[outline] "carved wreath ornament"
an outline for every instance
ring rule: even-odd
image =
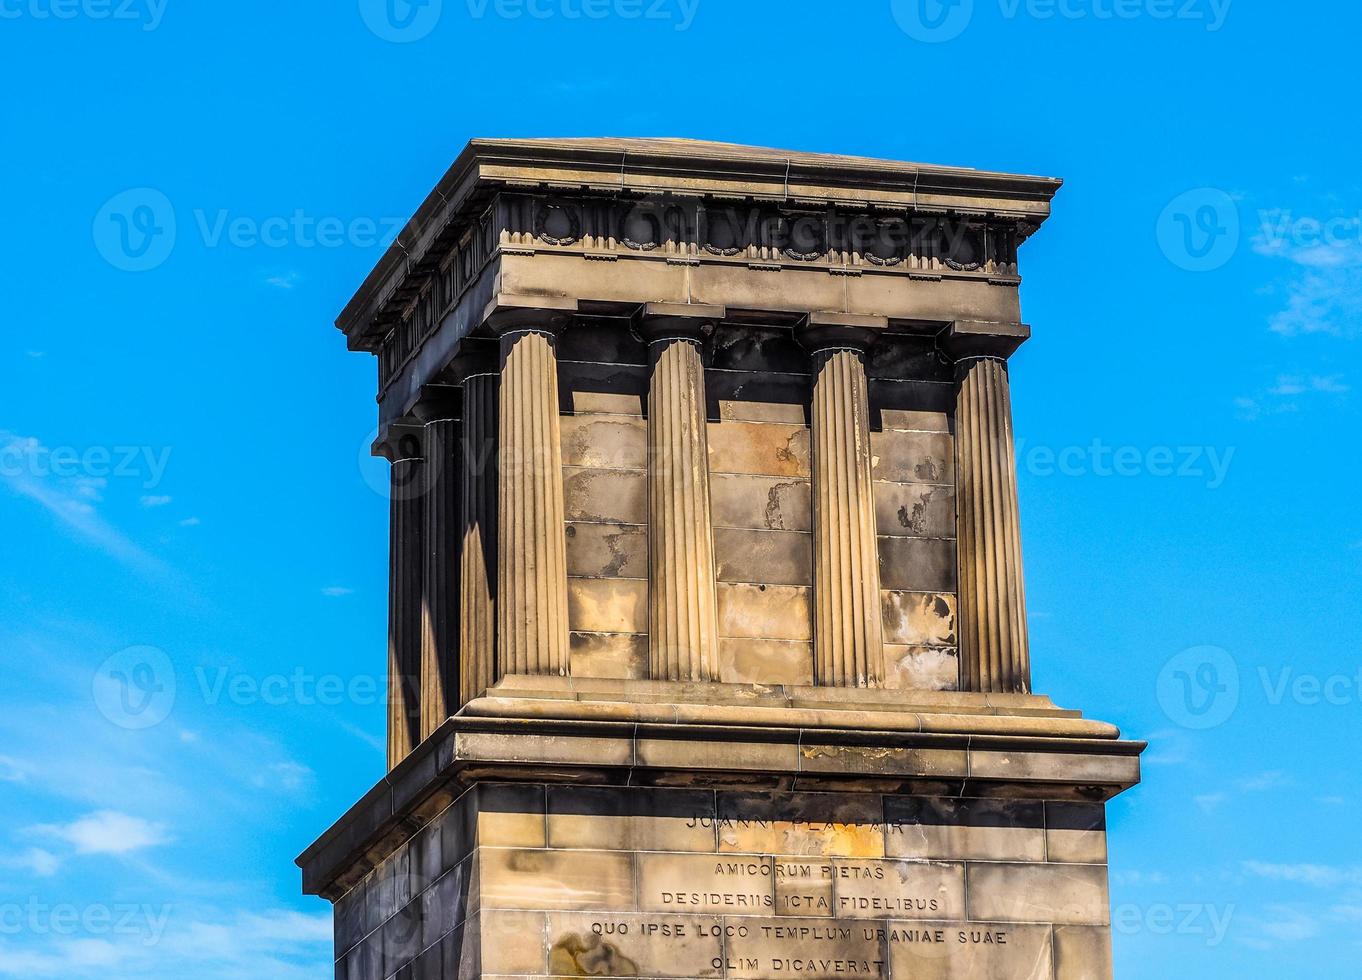
[[[552,203],[542,203],[536,212],[534,230],[537,237],[548,244],[564,246],[573,244],[581,238],[581,221],[575,209]]]
[[[656,249],[660,243],[662,235],[662,222],[658,215],[648,210],[634,209],[625,215],[620,224],[620,238],[626,246],[634,250],[649,251]]]
[[[983,245],[981,233],[978,229],[961,229],[957,234],[946,236],[943,259],[947,266],[956,271],[978,271],[982,266]]]

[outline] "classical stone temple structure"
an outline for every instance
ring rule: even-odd
[[[1141,744],[1031,691],[1007,359],[1030,335],[1020,316],[1018,250],[1047,217],[1058,180],[676,139],[474,140],[459,157],[338,319],[351,347],[378,355],[379,452],[392,462],[389,773],[300,858],[306,890],[335,902],[336,977],[348,980],[508,977],[1102,979],[1111,975],[1104,802],[1138,782]]]

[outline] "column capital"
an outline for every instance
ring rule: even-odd
[[[418,460],[424,457],[424,424],[413,417],[404,417],[390,423],[380,434],[371,447],[371,454],[385,459],[392,463],[410,460]]]
[[[484,324],[487,330],[500,338],[521,333],[536,332],[554,336],[568,324],[577,309],[577,300],[560,297],[534,297],[499,294],[493,298],[484,311]]]
[[[465,338],[460,342],[457,352],[449,364],[441,374],[442,381],[450,385],[461,387],[470,379],[482,376],[494,376],[499,374],[499,362],[497,344],[493,341],[475,338]]]
[[[649,344],[668,339],[682,339],[700,341],[708,339],[717,325],[727,314],[726,307],[698,304],[647,303],[635,313],[632,330],[640,339]]]
[[[411,410],[410,415],[422,425],[442,421],[456,421],[459,417],[459,408],[460,402],[459,389],[449,385],[434,384],[423,386],[418,400]]]
[[[888,328],[888,318],[882,317],[844,313],[813,312],[807,315],[795,328],[795,338],[811,356],[837,350],[848,350],[864,355],[874,343],[879,333]]]
[[[967,320],[956,320],[939,334],[939,342],[942,349],[947,355],[958,361],[981,358],[988,358],[1006,360],[1031,336],[1029,325],[1012,322],[990,322]]]

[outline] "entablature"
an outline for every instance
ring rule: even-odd
[[[387,389],[430,337],[443,328],[470,293],[483,300],[494,290],[479,284],[485,277],[498,278],[506,259],[556,256],[606,264],[628,259],[676,267],[708,267],[711,279],[751,278],[747,293],[788,293],[781,272],[876,280],[860,309],[841,303],[809,309],[898,317],[885,293],[909,283],[959,282],[1015,289],[1018,283],[1017,248],[1046,218],[1059,180],[830,155],[799,153],[681,140],[476,140],[470,143],[394,243],[337,321],[352,346],[380,356],[380,388]],[[801,311],[799,306],[744,302],[742,291],[706,300],[737,308]],[[637,302],[692,302],[691,295],[660,294],[638,297]],[[987,308],[943,312],[942,324],[962,314],[989,319]],[[595,298],[578,289],[544,295],[570,295],[590,303]],[[462,331],[477,325],[465,310]]]

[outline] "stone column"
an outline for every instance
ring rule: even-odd
[[[814,633],[815,681],[819,686],[878,687],[886,677],[878,552],[872,479],[868,390],[864,360],[875,333],[864,324],[875,318],[814,316],[799,330],[799,339],[813,357],[812,438],[812,491],[814,511]]]
[[[472,351],[470,341],[464,341],[465,350],[455,362],[454,369],[463,389],[458,538],[460,590],[460,705],[482,695],[499,680],[496,667],[497,507],[497,440],[500,379],[495,349]]]
[[[424,464],[421,427],[395,424],[379,451],[391,462],[390,499],[390,567],[388,645],[388,762],[390,770],[408,756],[421,739],[420,706],[421,621],[423,584]]]
[[[974,691],[1029,693],[1031,681],[1021,550],[1014,446],[1007,358],[1030,334],[1022,324],[998,324],[958,321],[943,335],[942,347],[956,360],[956,407],[957,525],[959,576],[959,634],[962,689]]]
[[[424,566],[422,599],[419,709],[421,740],[428,737],[459,708],[458,585],[456,550],[456,531],[459,512],[458,391],[450,386],[428,385],[412,412],[424,427],[425,467],[423,506],[423,556]]]
[[[724,309],[650,303],[642,312],[638,332],[649,345],[651,369],[648,406],[649,472],[649,633],[651,676],[653,680],[710,681],[719,680],[717,597],[708,469],[706,396],[702,352],[703,342]]]
[[[567,320],[559,310],[513,308],[499,309],[488,318],[488,326],[500,337],[501,379],[499,398],[499,456],[497,634],[498,674],[569,674],[566,550],[558,386],[555,347],[556,335]]]

